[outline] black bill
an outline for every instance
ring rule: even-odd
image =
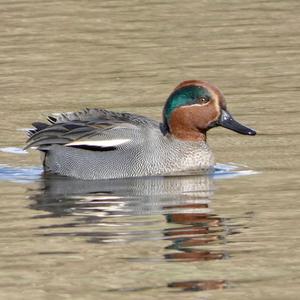
[[[243,125],[238,122],[234,120],[230,113],[224,110],[223,109],[221,115],[217,123],[217,124],[225,128],[232,130],[241,134],[248,135],[255,135],[256,133],[256,131]]]

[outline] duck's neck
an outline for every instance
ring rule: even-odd
[[[179,124],[175,124],[177,125],[170,126],[170,131],[171,135],[177,139],[184,140],[182,141],[187,141],[202,142],[200,141],[206,142],[206,134],[196,129],[196,130],[190,128],[190,129],[185,128],[187,127],[180,127]]]
[[[200,130],[195,126],[193,124],[192,120],[189,118],[182,118],[176,117],[175,113],[170,120],[168,125],[169,133],[174,137],[181,140],[188,141],[200,142],[202,141],[206,142],[206,130]]]

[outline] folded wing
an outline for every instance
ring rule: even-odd
[[[28,131],[29,138],[25,149],[32,147],[42,151],[48,151],[52,145],[61,145],[89,150],[102,151],[109,151],[117,149],[121,145],[137,142],[136,135],[139,135],[140,128],[159,129],[159,123],[151,119],[139,115],[126,113],[117,113],[105,110],[95,109],[87,109],[80,112],[59,114],[48,117],[49,124],[38,122],[32,123],[35,128]]]

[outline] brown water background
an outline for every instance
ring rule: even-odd
[[[299,160],[300,107],[299,102],[300,64],[300,2],[296,0],[276,1],[234,1],[214,0],[168,1],[114,0],[106,1],[68,0],[62,1],[0,1],[0,146],[3,151],[0,155],[0,299],[183,299],[298,299],[300,291]],[[84,196],[76,195],[77,183],[42,179],[38,175],[30,177],[40,165],[39,153],[16,154],[2,148],[23,146],[25,141],[24,131],[34,120],[43,120],[50,112],[75,111],[87,107],[100,107],[140,113],[159,119],[164,101],[173,88],[181,81],[187,79],[204,79],[216,84],[224,93],[230,110],[237,119],[256,129],[259,135],[246,138],[222,128],[209,131],[209,142],[219,162],[227,166],[233,163],[253,171],[249,176],[178,179],[165,182],[157,181],[120,182],[102,187],[87,186]],[[64,190],[67,186],[76,193],[70,197]],[[188,186],[192,195],[180,194]],[[20,168],[26,168],[20,183]]]

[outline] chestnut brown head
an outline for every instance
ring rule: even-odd
[[[206,140],[206,132],[211,128],[218,126],[222,126],[242,134],[251,135],[256,135],[255,131],[235,121],[229,112],[227,111],[226,104],[224,97],[220,90],[215,86],[205,81],[193,80],[189,80],[179,84],[171,94],[167,100],[163,110],[163,129],[164,133],[168,133],[179,139],[186,140],[197,141]]]

